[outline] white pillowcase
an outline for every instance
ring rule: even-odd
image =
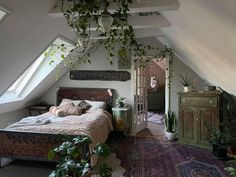
[[[95,110],[101,108],[101,109],[105,109],[106,107],[106,103],[101,101],[97,101],[85,100],[87,103],[91,105],[91,106],[89,110]]]
[[[82,100],[73,100],[64,98],[61,102],[59,106],[62,106],[67,104],[72,103],[76,106],[78,106],[81,101],[84,101]]]

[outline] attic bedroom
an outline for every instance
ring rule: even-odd
[[[236,89],[234,76],[236,63],[235,57],[236,45],[234,38],[235,34],[236,2],[232,0],[223,1],[217,0],[75,0],[0,0],[0,177],[100,177],[225,177],[236,176],[235,156],[236,150]]]

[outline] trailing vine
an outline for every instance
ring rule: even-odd
[[[73,44],[75,48],[69,51],[75,55],[70,55],[68,60],[65,61],[64,67],[69,67],[75,64],[82,62],[86,62],[91,63],[90,56],[90,50],[87,50],[91,47],[94,49],[98,48],[98,46],[103,46],[107,51],[107,58],[110,64],[113,64],[115,58],[128,58],[134,62],[139,60],[140,66],[145,66],[146,62],[150,61],[154,56],[150,57],[149,51],[155,49],[151,46],[142,43],[137,40],[132,24],[131,26],[128,21],[129,6],[134,1],[130,0],[68,0],[68,8],[65,8],[65,0],[61,0],[61,4],[58,5],[61,9],[69,27],[71,27],[78,36],[78,38],[83,38],[83,40],[89,40],[87,41],[83,41],[86,45],[83,46],[78,40]],[[98,22],[98,19],[101,14],[108,14],[112,16],[113,20],[112,26],[110,30],[106,31],[102,30]],[[155,57],[164,58],[168,55],[173,55],[173,50],[169,48],[165,47],[157,50],[157,54]],[[110,3],[116,3],[117,8],[111,15],[108,10]],[[94,31],[92,35],[91,28],[92,24],[96,24],[97,28],[95,32]],[[97,41],[92,40],[94,36],[104,38]],[[64,49],[65,46],[56,46],[56,50]],[[63,63],[65,58],[63,55],[62,55]],[[53,64],[53,59],[51,59],[50,63]],[[96,41],[98,45],[95,45]]]

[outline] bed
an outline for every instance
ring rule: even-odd
[[[48,124],[43,125],[39,125],[40,128],[36,128],[36,131],[30,131],[35,129],[35,128],[29,127],[25,129],[17,128],[14,129],[14,126],[10,128],[0,130],[0,157],[15,159],[26,159],[33,160],[48,161],[47,155],[49,150],[57,146],[64,141],[65,133],[67,138],[71,138],[75,137],[79,135],[87,135],[88,133],[82,129],[83,133],[76,130],[75,132],[67,131],[69,132],[62,131],[54,126],[57,131],[44,131]],[[103,115],[103,111],[107,117],[112,116],[107,112],[110,112],[112,104],[112,97],[111,90],[106,89],[84,88],[72,88],[62,87],[57,89],[57,105],[59,105],[64,98],[75,100],[83,100],[102,101],[106,103],[106,111],[99,110]],[[108,131],[104,132],[104,137],[97,138],[99,139],[92,142],[95,144],[99,141],[105,141],[109,133],[112,129],[112,127],[107,127]],[[93,141],[99,126],[103,129],[103,121],[99,120],[101,125],[96,125],[97,126],[93,132],[90,135]],[[89,150],[89,147],[84,147],[82,150],[84,154]],[[62,125],[69,122],[61,122],[54,124],[62,127]],[[86,117],[88,113],[93,116],[93,111],[87,112],[82,116]],[[89,125],[92,126],[86,129],[94,129],[93,127],[94,125]],[[73,121],[77,122],[76,118],[72,116],[73,117]],[[63,127],[67,127],[67,124]],[[84,120],[82,121],[81,126]],[[52,121],[50,124],[54,122]],[[97,121],[93,120],[95,122]],[[80,127],[77,128],[80,129]]]

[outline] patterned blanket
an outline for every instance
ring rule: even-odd
[[[89,136],[92,140],[91,147],[94,147],[97,143],[101,143],[105,142],[108,137],[109,132],[113,130],[112,121],[112,117],[107,111],[100,109],[95,110],[88,110],[86,113],[79,116],[73,115],[68,116],[64,117],[57,117],[48,112],[44,114],[37,116],[33,116],[22,119],[22,120],[11,125],[6,128],[8,130],[21,131],[28,132],[47,133],[56,134],[79,135],[85,135]]]

